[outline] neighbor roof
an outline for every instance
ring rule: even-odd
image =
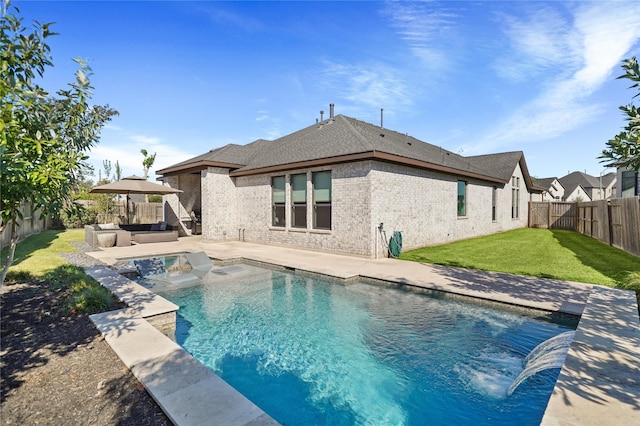
[[[537,178],[536,177],[535,182],[537,185],[546,189],[549,189],[554,181],[558,181],[559,185],[564,187],[561,182],[556,178],[558,177],[550,177],[548,178]]]
[[[165,176],[181,173],[198,171],[209,166],[230,168],[232,176],[259,174],[291,169],[369,159],[399,163],[422,168],[433,169],[496,182],[505,183],[509,180],[518,162],[525,172],[528,188],[533,186],[528,174],[522,151],[471,157],[464,157],[436,146],[426,143],[406,134],[394,131],[342,115],[333,117],[272,141],[259,140],[245,146],[227,145],[156,172]]]
[[[581,186],[585,192],[591,196],[593,196],[594,189],[600,188],[601,183],[599,177],[592,176],[582,172],[573,172],[559,179],[560,181],[567,190],[566,192],[570,194],[575,191],[578,186]],[[607,187],[603,179],[602,186]]]

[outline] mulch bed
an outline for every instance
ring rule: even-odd
[[[1,307],[1,344],[0,348],[1,384],[1,424],[12,425],[53,424],[58,425],[172,425],[170,421],[151,397],[104,340],[87,315],[72,315],[65,313],[62,291],[51,288],[48,282],[25,282],[21,283],[6,283],[0,291]]]

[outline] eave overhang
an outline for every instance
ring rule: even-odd
[[[338,164],[359,161],[374,160],[404,165],[429,170],[435,170],[445,173],[488,181],[502,184],[506,183],[504,180],[494,177],[470,171],[414,159],[378,151],[371,151],[367,152],[325,158],[257,168],[230,171],[229,176],[235,177],[275,173],[298,169],[317,167]]]
[[[244,167],[244,165],[240,164],[220,162],[205,160],[195,162],[171,167],[156,171],[156,174],[161,175],[161,177],[165,177],[183,174],[190,174],[197,173],[209,167],[213,167],[224,168],[234,170]]]

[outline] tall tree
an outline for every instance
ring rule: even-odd
[[[119,164],[119,161],[116,161],[115,168],[114,180],[117,181],[121,180],[122,176],[122,170]]]
[[[607,147],[599,158],[608,167],[630,168],[636,171],[640,171],[640,109],[631,103],[625,106],[618,107],[623,113],[627,122],[623,131],[607,142]],[[634,98],[640,95],[640,69],[635,56],[630,59],[625,59],[621,65],[626,73],[618,77],[618,79],[625,78],[635,82],[629,88],[639,90],[633,97]]]
[[[105,172],[105,175],[104,182],[98,182],[98,184],[110,183],[111,170],[112,168],[111,161],[109,160],[103,160],[103,168]]]
[[[146,149],[141,149],[141,152],[144,157],[142,164],[143,164],[144,176],[145,180],[148,179],[148,172],[149,170],[152,166],[155,161],[156,155],[156,153],[152,154],[154,155],[149,155]]]
[[[93,89],[88,80],[92,70],[81,60],[76,60],[79,66],[74,83],[69,84],[69,88],[58,91],[56,97],[51,96],[34,81],[38,77],[42,77],[46,68],[53,65],[47,38],[55,34],[50,31],[51,24],[34,23],[30,31],[23,25],[22,18],[8,11],[9,3],[3,1],[0,22],[0,114],[2,118],[0,125],[0,230],[7,228],[11,236],[8,253],[3,262],[0,282],[1,286],[12,263],[18,239],[18,227],[23,218],[21,208],[26,202],[43,215],[59,213],[63,209],[73,208],[71,197],[74,189],[89,168],[86,152],[98,142],[101,128],[118,112],[106,106],[94,106],[89,104]]]

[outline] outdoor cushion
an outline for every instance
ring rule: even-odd
[[[150,230],[151,231],[161,231],[161,225],[159,223],[155,223],[151,225]]]
[[[111,230],[120,229],[113,223],[106,223],[104,224],[98,224],[99,229],[102,230]]]

